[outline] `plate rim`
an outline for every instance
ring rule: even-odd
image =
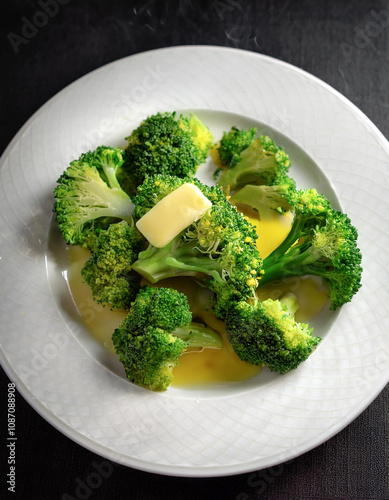
[[[181,470],[170,470],[175,467],[152,463],[149,468],[146,462],[137,465],[128,463],[123,454],[123,459],[115,452],[114,457],[110,456],[110,449],[104,445],[88,438],[65,422],[57,415],[32,395],[28,387],[20,378],[0,348],[0,356],[2,367],[11,381],[15,382],[17,390],[32,407],[50,424],[62,433],[80,445],[113,461],[129,467],[135,467],[147,472],[186,477],[211,477],[231,475],[252,471],[258,469],[258,460],[253,459],[253,467],[247,467],[247,463],[243,463],[238,466],[234,464],[229,466],[223,465],[219,467],[209,467],[201,468],[197,466],[183,466]],[[363,121],[365,126],[369,127],[389,156],[389,142],[371,119],[366,116],[358,107],[338,91],[317,77],[289,63],[267,55],[235,48],[213,45],[180,45],[173,47],[163,47],[129,55],[108,63],[82,76],[65,87],[52,97],[37,110],[31,116],[13,137],[1,156],[0,163],[0,169],[10,152],[25,132],[53,101],[73,87],[107,67],[135,57],[144,57],[150,54],[164,51],[191,50],[189,51],[207,50],[243,52],[250,57],[261,58],[277,65],[286,67],[290,71],[296,72],[313,81],[325,89],[338,99]],[[347,419],[333,426],[332,432],[325,431],[321,440],[316,441],[309,447],[305,447],[303,451],[297,451],[295,455],[289,454],[287,458],[294,458],[318,446],[338,433],[348,425],[367,408],[383,389],[389,381],[389,377],[382,378],[381,382],[368,400],[364,399],[353,411],[349,413]],[[280,462],[276,459],[273,463],[269,462],[266,467],[273,466]],[[133,461],[140,462],[136,457]]]

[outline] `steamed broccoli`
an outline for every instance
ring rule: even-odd
[[[225,132],[216,148],[219,158],[219,162],[223,167],[232,168],[241,160],[240,153],[249,146],[254,141],[257,131],[255,127],[248,130],[244,130],[233,126],[229,132]]]
[[[231,203],[248,205],[260,213],[264,206],[283,213],[292,209],[288,199],[290,192],[295,189],[295,181],[286,175],[275,185],[259,185],[247,184],[236,192],[230,199]]]
[[[55,201],[53,209],[56,215],[58,225],[67,244],[86,246],[91,248],[95,242],[99,229],[106,229],[110,223],[124,220],[131,223],[134,206],[129,196],[123,191],[117,179],[117,172],[123,163],[123,151],[119,148],[112,148],[101,146],[94,151],[82,154],[78,160],[74,160],[57,181],[58,183],[54,193]]]
[[[181,177],[194,176],[200,164],[204,162],[213,143],[213,137],[209,129],[194,115],[187,118],[181,115],[176,119],[176,112],[171,113],[158,113],[147,118],[127,138],[128,144],[125,150],[125,163],[121,172],[120,181],[127,185],[129,177],[135,187],[142,183],[147,176],[158,174],[169,174]]]
[[[290,166],[290,161],[287,153],[274,143],[274,141],[267,136],[262,135],[261,137],[255,140],[245,149],[240,153],[240,157],[236,163],[223,170],[216,183],[225,190],[229,189],[232,191],[246,184],[261,184],[272,185],[279,184],[286,176]]]
[[[90,286],[94,299],[103,306],[107,305],[114,309],[129,309],[131,303],[135,298],[140,286],[140,279],[131,272],[133,263],[142,249],[145,241],[143,237],[135,227],[129,226],[126,220],[110,225],[108,229],[101,231],[94,246],[92,255],[81,270],[82,279]]]
[[[357,244],[357,231],[346,214],[332,208],[329,201],[314,189],[302,189],[289,193],[288,200],[294,210],[294,217],[290,231],[284,241],[268,256],[263,261],[263,274],[259,282],[259,286],[278,280],[292,276],[315,275],[325,278],[329,286],[329,294],[332,302],[331,309],[335,309],[350,301],[361,285],[361,254]]]
[[[198,323],[192,322],[192,316],[186,296],[176,290],[168,288],[156,288],[146,285],[140,289],[131,307],[129,314],[115,331],[112,337],[115,350],[125,369],[127,377],[136,384],[147,387],[152,390],[166,390],[171,384],[173,377],[173,370],[179,363],[179,357],[190,347],[207,347],[220,348],[222,344],[221,337],[217,332]]]
[[[235,300],[242,300],[253,295],[258,284],[258,277],[261,271],[261,258],[255,244],[257,236],[256,230],[236,208],[232,206],[219,188],[207,186],[196,179],[179,179],[175,177],[162,175],[148,178],[139,188],[134,200],[136,206],[135,217],[140,217],[166,195],[187,181],[195,184],[212,203],[212,207],[199,219],[179,234],[169,244],[159,249],[150,244],[147,249],[140,253],[138,259],[133,265],[133,269],[153,283],[173,276],[194,276],[216,293],[215,313],[218,317],[222,317],[229,302]]]
[[[287,294],[279,300],[268,299],[262,302],[258,301],[252,304],[242,301],[231,307],[227,315],[226,326],[227,334],[235,352],[242,360],[254,365],[263,365],[268,366],[270,370],[284,374],[298,366],[301,362],[305,361],[321,339],[312,335],[313,329],[307,324],[295,322],[294,315],[298,307],[296,297],[292,294]]]

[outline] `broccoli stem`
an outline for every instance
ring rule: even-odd
[[[299,308],[299,303],[295,294],[291,293],[286,293],[279,299],[282,305],[286,306],[288,314],[293,317],[294,317],[296,313]]]
[[[112,217],[122,219],[132,224],[132,218],[135,207],[130,198],[121,188],[108,188],[105,191],[103,200],[109,205],[105,207],[102,206],[91,213],[91,218],[108,217]],[[96,208],[98,206],[96,200]]]
[[[218,261],[200,253],[198,249],[198,242],[196,241],[180,244],[181,237],[180,236],[164,247],[156,248],[151,245],[144,251],[139,254],[138,259],[133,265],[133,269],[147,279],[152,283],[156,283],[163,279],[179,276],[195,276],[200,273],[208,275],[220,282],[224,282],[221,277],[222,273],[222,269]]]
[[[121,190],[123,190],[122,189],[117,179],[116,173],[117,167],[112,165],[108,162],[102,162],[102,167],[107,179],[109,184],[111,188],[117,188]]]
[[[231,202],[236,203],[241,203],[249,206],[255,209],[260,213],[264,206],[282,212],[282,210],[290,210],[290,206],[280,185],[271,186],[263,185],[255,185],[247,184],[231,197]]]
[[[333,266],[329,262],[320,261],[321,257],[320,252],[316,250],[308,243],[302,243],[293,245],[293,241],[296,241],[295,236],[291,236],[289,241],[293,246],[289,244],[285,244],[285,253],[277,251],[278,249],[263,260],[263,269],[264,273],[259,282],[259,286],[264,286],[270,282],[280,280],[289,277],[296,277],[306,275],[314,275],[326,278],[330,278],[333,271]],[[284,247],[285,242],[280,245]]]
[[[262,286],[270,282],[280,280],[289,277],[293,277],[305,275],[314,275],[326,277],[329,270],[325,268],[325,263],[321,263],[321,265],[315,265],[319,257],[318,253],[310,250],[310,249],[303,251],[297,246],[292,248],[286,255],[280,257],[279,261],[271,261],[267,262],[264,259],[263,268],[264,273],[259,282],[259,286]]]
[[[227,188],[229,185],[231,189],[235,189],[238,185],[245,184],[256,181],[264,182],[264,177],[265,173],[271,172],[276,170],[277,164],[273,156],[266,156],[265,153],[259,154],[257,150],[252,154],[250,156],[245,149],[246,154],[241,155],[242,158],[238,164],[232,168],[228,168],[224,170],[217,183],[223,188]]]
[[[86,187],[84,190],[74,194],[71,191],[64,199],[75,200],[79,199],[78,204],[80,212],[80,218],[82,218],[82,209],[85,207],[86,218],[91,220],[102,217],[110,217],[119,218],[131,222],[135,206],[128,195],[119,187],[110,188],[106,183],[101,180],[97,173],[94,177],[89,178],[84,175],[78,175],[80,181],[85,180]]]
[[[173,331],[172,334],[180,338],[186,342],[188,347],[203,347],[222,348],[222,341],[219,333],[212,329],[200,323],[192,322],[187,326],[181,327]]]

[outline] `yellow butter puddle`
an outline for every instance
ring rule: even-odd
[[[223,382],[237,382],[249,379],[256,375],[260,369],[239,360],[226,337],[224,323],[216,318],[209,310],[209,292],[189,278],[177,278],[162,281],[157,286],[169,286],[185,293],[188,297],[194,319],[200,319],[220,333],[223,339],[223,348],[217,349],[189,350],[180,357],[180,365],[174,369],[173,385],[181,387],[193,385],[204,385]],[[123,311],[113,311],[96,303],[93,299],[88,285],[82,282],[81,269],[90,255],[89,251],[78,247],[68,247],[69,265],[67,272],[68,281],[73,300],[84,324],[94,338],[109,351],[114,352],[111,337],[114,330],[121,324],[127,313]],[[293,292],[299,300],[300,308],[296,314],[296,321],[309,322],[327,305],[328,299],[325,287],[320,279],[310,277],[289,279],[275,285],[270,285],[259,289],[258,295],[261,300],[268,298],[277,299],[287,292]],[[256,227],[259,236],[257,246],[263,259],[279,245],[289,232],[292,216],[288,214],[281,215],[270,210],[262,212],[260,221],[253,212],[245,214]]]

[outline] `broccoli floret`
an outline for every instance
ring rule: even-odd
[[[67,244],[79,245],[91,248],[94,243],[100,229],[106,229],[110,223],[124,220],[131,223],[134,206],[130,198],[122,189],[115,175],[123,163],[123,151],[119,148],[112,148],[101,146],[94,151],[82,154],[78,160],[74,160],[57,181],[57,186],[54,193],[55,201],[53,209],[56,215],[58,225]]]
[[[136,228],[128,225],[126,220],[110,225],[108,229],[101,231],[94,246],[92,255],[81,270],[83,281],[87,283],[91,289],[93,297],[98,303],[104,306],[108,305],[114,309],[129,309],[140,287],[140,278],[132,272],[132,263],[137,259],[138,253],[142,250],[145,240]]]
[[[173,276],[193,276],[211,289],[217,295],[214,309],[215,315],[222,318],[229,301],[245,299],[253,295],[258,284],[258,277],[261,271],[261,258],[255,244],[257,237],[256,230],[236,208],[232,206],[219,188],[207,186],[195,179],[178,179],[171,176],[157,176],[148,178],[139,188],[138,193],[134,198],[136,218],[154,206],[158,201],[185,182],[193,182],[211,202],[212,206],[203,216],[178,235],[167,245],[161,248],[157,248],[150,244],[147,249],[139,254],[139,258],[133,265],[133,269],[153,283]]]
[[[137,193],[133,198],[135,206],[134,213],[134,219],[138,220],[166,196],[181,186],[185,182],[190,182],[198,186],[198,182],[196,178],[187,178],[187,179],[167,174],[156,174],[158,175],[148,177],[139,187],[138,185]],[[219,194],[224,197],[222,193]]]
[[[200,164],[204,162],[213,143],[213,136],[209,129],[193,114],[187,118],[181,115],[176,119],[176,112],[170,113],[159,113],[148,117],[141,124],[127,139],[128,144],[125,150],[125,163],[121,172],[121,182],[126,185],[132,184],[136,187],[144,181],[147,176],[159,174],[169,174],[181,177],[194,176]]]
[[[294,315],[298,307],[296,297],[292,294],[288,294],[279,300],[268,299],[262,302],[256,301],[253,305],[246,302],[239,302],[230,309],[227,316],[226,325],[227,334],[235,352],[242,360],[257,366],[263,365],[268,366],[270,370],[284,374],[297,367],[301,362],[305,361],[321,339],[312,335],[313,329],[307,324],[295,322]]]
[[[282,213],[291,210],[291,206],[288,200],[288,198],[290,191],[295,189],[295,181],[288,176],[285,175],[282,179],[280,179],[278,184],[269,186],[267,185],[261,185],[247,184],[236,192],[230,199],[231,203],[247,205],[256,210],[260,213],[264,206]]]
[[[263,260],[263,274],[259,282],[259,286],[278,280],[293,276],[314,275],[322,277],[328,282],[332,311],[350,301],[361,285],[361,253],[357,245],[357,231],[346,214],[332,208],[329,201],[314,189],[302,189],[291,193],[288,197],[289,202],[293,208],[294,217],[290,231],[284,241],[268,256]]]
[[[254,141],[257,131],[255,127],[248,130],[244,130],[233,126],[230,131],[224,133],[216,149],[219,157],[219,162],[224,168],[234,168],[241,158],[240,153],[249,146]]]
[[[180,356],[190,347],[207,347],[220,348],[222,344],[221,337],[217,332],[198,323],[192,322],[192,316],[186,296],[182,293],[170,288],[155,288],[147,285],[141,288],[131,307],[129,314],[115,331],[112,338],[115,350],[125,370],[127,376],[132,382],[153,390],[166,390],[172,382],[174,369],[179,363]]]
[[[245,149],[240,154],[240,159],[235,165],[223,170],[216,183],[225,190],[229,189],[232,191],[246,184],[261,184],[272,185],[279,184],[282,179],[286,176],[290,166],[290,161],[287,153],[274,143],[274,141],[267,136],[262,136],[255,140]]]

